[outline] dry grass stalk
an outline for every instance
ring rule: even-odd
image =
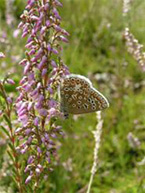
[[[102,131],[103,121],[101,115],[101,111],[100,111],[96,113],[98,122],[96,126],[96,130],[93,131],[94,136],[95,140],[94,156],[94,160],[93,165],[91,170],[91,174],[89,183],[87,193],[90,193],[91,188],[94,177],[96,172],[98,168],[97,165],[98,167],[98,154],[100,146],[101,138]]]

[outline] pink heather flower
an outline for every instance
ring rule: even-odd
[[[53,59],[51,62],[52,67],[55,68],[57,67],[57,65],[55,61]]]
[[[25,181],[25,184],[27,184],[31,181],[32,177],[31,174],[30,177],[29,175]]]
[[[46,117],[48,113],[47,114],[47,110],[43,108],[44,109],[40,109],[39,111],[40,115]]]
[[[46,21],[46,26],[49,27],[50,27],[51,24],[49,20]]]
[[[15,131],[16,134],[18,134],[24,129],[20,128],[17,128]]]
[[[22,85],[27,81],[27,77],[25,76],[20,80],[19,84],[20,82],[20,85]]]
[[[34,15],[33,14],[30,18],[34,21],[38,21],[39,19],[40,18]]]
[[[27,162],[29,164],[33,163],[35,158],[35,157],[31,155],[28,159]]]
[[[69,36],[70,35],[66,30],[62,29],[62,31],[61,31],[63,35]]]
[[[21,155],[22,154],[25,154],[28,148],[28,146],[25,146],[24,148],[20,150]]]
[[[27,165],[25,168],[24,172],[27,173],[29,170],[30,172],[30,165]]]
[[[55,17],[60,20],[61,20],[61,18],[59,14],[59,13],[56,8],[53,8],[53,12]]]
[[[25,130],[25,134],[28,136],[30,134],[32,130],[29,128]]]
[[[7,97],[7,100],[9,104],[13,104],[11,103],[13,102],[11,97]]]
[[[28,60],[27,59],[24,59],[18,64],[24,66],[27,64]]]
[[[62,28],[60,26],[56,25],[53,26],[54,28],[57,32],[61,32],[62,30]]]
[[[28,62],[26,66],[24,68],[24,75],[26,75],[29,71],[31,67],[31,64]]]
[[[26,109],[22,109],[24,110],[19,111],[19,116],[22,116],[26,114],[27,110]]]
[[[33,7],[35,3],[35,0],[28,0],[28,6],[27,4],[26,9],[29,9]]]
[[[47,28],[47,26],[43,26],[41,29],[40,34],[42,35],[46,32]]]
[[[36,168],[35,170],[37,175],[40,175],[41,171],[39,168]]]
[[[41,153],[42,152],[40,147],[37,147],[38,154],[39,153]]]
[[[56,109],[55,108],[51,108],[48,112],[49,113],[48,117],[50,118],[55,116],[57,113]]]
[[[59,52],[58,53],[57,49],[53,48],[51,50],[54,54],[58,54]]]
[[[55,100],[51,99],[50,99],[48,103],[49,107],[52,108],[56,108],[57,104],[58,104]]]
[[[34,55],[36,51],[37,50],[33,49],[29,51],[31,52],[27,53],[30,55]]]
[[[42,71],[42,76],[45,76],[47,73],[47,68],[44,68]]]
[[[31,102],[29,102],[27,109],[29,111],[32,109],[33,105],[33,103]]]
[[[31,48],[30,49],[33,47],[34,41],[32,41],[28,43],[24,46],[27,48]]]
[[[50,87],[47,89],[50,94],[53,94],[53,89]]]
[[[39,117],[36,117],[34,120],[34,125],[37,126],[38,126],[40,121]]]
[[[11,79],[7,79],[7,83],[13,85],[16,83]]]
[[[20,33],[20,29],[16,29],[13,33],[13,37],[16,38],[17,38]]]
[[[53,50],[51,49],[51,45],[49,43],[47,47],[48,51],[49,51]]]
[[[28,35],[28,31],[27,31],[22,34],[22,38],[26,37]]]
[[[42,68],[47,61],[47,57],[45,56],[43,56],[41,61],[38,65],[38,68],[41,69],[42,69]]]
[[[59,2],[61,1],[55,0],[54,3],[57,7],[58,6],[62,7],[63,6],[62,3]]]
[[[59,36],[60,40],[61,40],[66,43],[68,43],[68,39],[63,36]]]
[[[18,28],[22,28],[24,25],[23,21],[22,23],[21,21],[18,26]]]
[[[46,141],[49,141],[49,137],[48,133],[44,133],[46,134],[44,136]]]

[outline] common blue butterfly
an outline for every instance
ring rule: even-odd
[[[71,74],[64,77],[60,85],[60,89],[61,105],[61,111],[65,113],[66,115],[69,114],[80,114],[89,113],[102,110],[110,106],[107,99],[97,90],[92,86],[92,84],[89,79],[85,77],[80,75]]]

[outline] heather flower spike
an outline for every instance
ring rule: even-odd
[[[134,58],[140,66],[143,71],[145,71],[145,52],[143,50],[144,46],[143,48],[143,45],[138,42],[138,41],[130,31],[129,28],[125,28],[124,37],[126,42],[126,46],[128,51]]]
[[[68,69],[63,62],[61,58],[62,42],[68,43],[67,37],[69,33],[61,27],[61,18],[59,14],[58,8],[63,6],[58,0],[28,0],[25,11],[21,16],[22,21],[20,23],[18,27],[22,29],[22,37],[28,37],[26,45],[27,52],[26,53],[26,58],[21,61],[20,64],[24,69],[23,71],[24,75],[20,81],[20,86],[17,88],[20,93],[17,99],[16,104],[18,119],[21,123],[21,129],[15,131],[21,141],[17,148],[18,151],[23,154],[28,154],[27,164],[25,170],[27,177],[24,183],[28,184],[33,179],[34,181],[39,179],[40,175],[48,173],[48,168],[51,172],[51,167],[53,164],[53,160],[57,159],[57,147],[56,142],[58,137],[62,135],[61,127],[55,124],[56,119],[62,116],[57,101],[57,91],[60,84],[61,78],[69,73]]]

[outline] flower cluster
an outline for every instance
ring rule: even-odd
[[[137,137],[132,134],[134,133],[130,132],[129,132],[127,136],[128,141],[130,146],[131,147],[135,149],[139,147],[140,147],[141,143]]]
[[[22,123],[22,126],[16,129],[15,133],[19,138],[20,143],[17,149],[22,154],[26,153],[29,154],[25,171],[29,173],[29,174],[25,182],[26,184],[33,178],[38,180],[40,174],[49,172],[51,164],[53,164],[53,160],[57,160],[57,137],[63,134],[61,127],[56,124],[56,118],[63,116],[59,109],[59,103],[57,102],[58,96],[58,90],[61,78],[69,73],[68,69],[61,59],[61,50],[62,52],[61,42],[68,42],[67,38],[68,32],[60,27],[61,22],[61,18],[57,9],[63,5],[57,0],[28,0],[25,11],[21,16],[22,20],[18,27],[23,29],[22,37],[29,36],[25,47],[28,49],[26,53],[26,58],[20,62],[24,69],[23,73],[24,75],[20,82],[20,86],[18,88],[20,94],[19,95],[16,102],[16,107],[18,116],[18,120]]]
[[[143,52],[143,45],[139,44],[139,43],[137,39],[135,39],[134,35],[130,32],[129,28],[126,28],[125,31],[124,35],[126,43],[126,44],[128,51],[135,59],[141,67],[144,72],[145,68],[145,52]]]

